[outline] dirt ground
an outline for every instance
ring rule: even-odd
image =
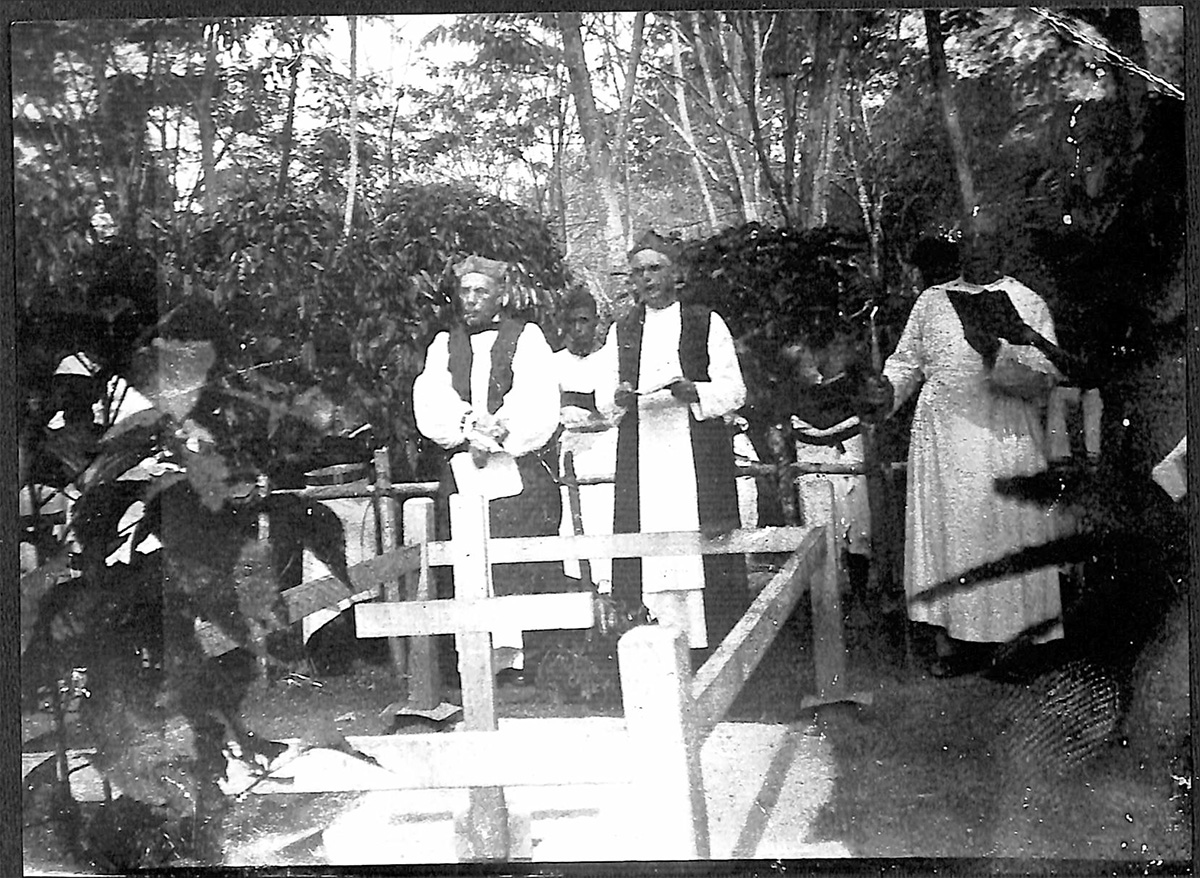
[[[1135,862],[1150,865],[1191,864],[1189,795],[1167,764],[1136,764],[1116,741],[1103,745],[1090,759],[1061,770],[1031,767],[1019,755],[1031,742],[1014,736],[1013,710],[1037,695],[1028,683],[1000,682],[973,675],[941,680],[928,675],[928,647],[903,619],[851,594],[844,603],[850,689],[872,693],[872,704],[804,708],[802,698],[813,691],[811,633],[806,599],[782,628],[763,661],[726,717],[730,720],[790,723],[812,721],[832,740],[838,770],[833,795],[814,826],[821,838],[842,843],[857,857],[1038,858]],[[392,732],[392,715],[380,712],[405,694],[378,644],[326,674],[309,667],[273,681],[246,700],[244,717],[250,730],[269,739],[371,735]],[[563,700],[539,687],[503,687],[497,692],[500,716],[619,715],[619,704]],[[230,811],[225,826],[233,834],[272,820],[271,807],[253,795]],[[46,827],[26,830],[26,867],[51,866],[60,855]],[[337,803],[327,797],[312,802],[313,819]],[[37,726],[35,717],[26,717],[27,739]]]

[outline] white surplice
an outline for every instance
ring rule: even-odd
[[[491,368],[491,350],[499,335],[498,330],[485,330],[469,336],[472,353],[470,383],[472,403],[463,400],[453,387],[449,363],[449,333],[438,333],[429,346],[423,371],[413,383],[413,403],[416,426],[423,435],[445,448],[453,448],[465,441],[464,419],[468,414],[486,414]],[[512,360],[513,382],[494,415],[509,432],[502,445],[504,452],[515,458],[540,449],[552,438],[559,424],[559,393],[553,354],[540,328],[531,323],[522,328]],[[493,647],[520,650],[523,646],[523,632],[518,628],[493,633]],[[517,657],[513,666],[520,667],[524,657]]]

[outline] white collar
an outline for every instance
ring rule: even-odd
[[[681,303],[677,298],[674,302],[660,309],[653,308],[647,305],[645,311],[648,319],[652,315],[663,315],[678,311]]]

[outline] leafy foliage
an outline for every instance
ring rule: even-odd
[[[685,267],[684,294],[690,300],[710,306],[724,318],[734,336],[745,373],[749,376],[747,404],[757,446],[763,444],[762,432],[767,425],[788,420],[799,390],[795,377],[795,363],[786,349],[801,341],[815,348],[826,348],[842,337],[864,340],[865,310],[882,300],[881,291],[870,280],[864,266],[866,243],[861,236],[832,229],[799,230],[791,228],[771,228],[752,223],[686,246],[681,261]]]
[[[82,671],[88,682],[77,716],[97,746],[95,763],[130,800],[160,813],[185,838],[163,857],[209,844],[222,801],[214,781],[224,770],[223,741],[241,735],[239,703],[256,676],[255,656],[265,660],[264,637],[286,625],[273,551],[254,537],[257,515],[265,509],[253,486],[259,471],[243,419],[227,417],[229,408],[264,410],[270,404],[231,385],[217,355],[228,350],[219,312],[208,301],[189,299],[163,317],[145,342],[116,344],[109,324],[86,324],[49,347],[53,355],[23,349],[23,366],[44,385],[59,353],[82,350],[94,359],[102,379],[81,377],[73,402],[28,396],[22,429],[32,461],[27,474],[76,495],[69,531],[60,543],[42,545],[45,551],[65,555],[70,574],[22,578],[22,680],[27,704],[34,704]],[[120,839],[104,839],[107,809],[86,825],[74,824],[74,848],[106,869],[122,856]],[[109,397],[117,366],[142,391],[152,407],[113,422],[118,408]],[[101,248],[95,275],[84,273],[82,283],[88,296],[106,300],[129,260],[108,264]],[[196,626],[212,625],[242,649],[231,659],[212,661]],[[135,300],[156,278],[120,290]],[[52,409],[61,401],[66,409],[62,426],[53,426]],[[23,346],[37,346],[44,336],[35,332],[22,339]],[[280,404],[280,422],[300,420]]]
[[[424,350],[435,331],[446,324],[454,310],[450,265],[471,252],[510,262],[517,269],[510,304],[534,317],[544,316],[568,279],[562,256],[548,229],[536,216],[514,204],[472,189],[441,184],[404,184],[372,206],[362,225],[344,238],[337,214],[296,199],[278,202],[256,190],[181,229],[173,248],[172,274],[179,289],[206,289],[222,311],[230,352],[230,372],[245,388],[277,395],[288,386],[321,387],[324,398],[340,401],[330,414],[330,428],[344,433],[370,423],[375,441],[401,449],[396,459],[410,466],[400,477],[419,477],[419,443],[411,408],[411,383],[422,366]],[[266,438],[280,444],[269,420]]]

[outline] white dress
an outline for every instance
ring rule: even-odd
[[[960,321],[946,294],[946,289],[982,290],[960,280],[925,290],[916,301],[897,348],[883,370],[896,389],[896,407],[921,386],[912,427],[908,477],[904,578],[910,618],[945,628],[951,638],[990,643],[1009,640],[1026,628],[1058,617],[1062,610],[1056,566],[984,584],[931,601],[913,602],[913,597],[982,563],[999,560],[1016,549],[1047,543],[1057,535],[1055,511],[1001,496],[994,490],[995,477],[1031,474],[1044,469],[1046,460],[1043,424],[1045,399],[1058,373],[1036,348],[1002,343],[992,371],[965,339]],[[1048,306],[1034,291],[1007,276],[988,287],[1005,289],[1024,322],[1049,340],[1056,340]],[[1040,393],[1041,404],[1000,389],[1000,384]],[[1062,637],[1061,623],[1039,639]]]

